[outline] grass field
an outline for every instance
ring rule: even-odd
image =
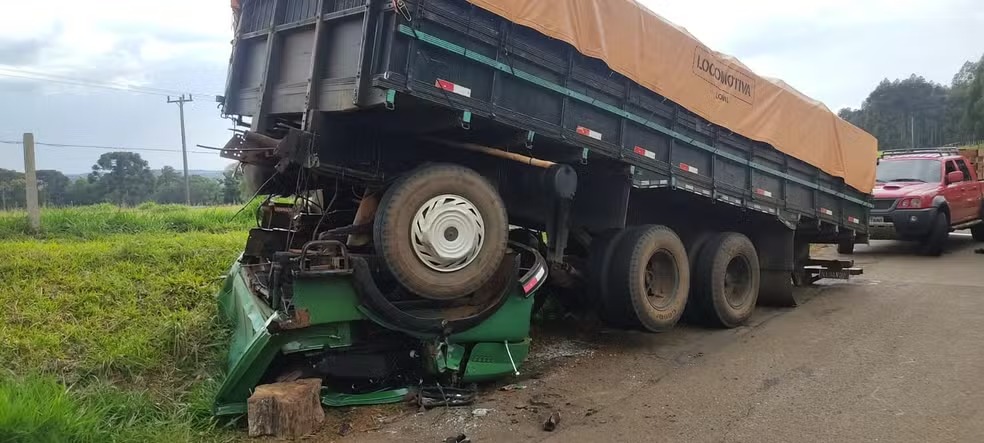
[[[236,216],[237,207],[203,208],[150,205],[122,210],[109,206],[44,210],[41,235],[28,236],[24,213],[0,212],[0,301],[4,308],[0,315],[0,442],[217,441],[233,437],[211,421],[210,399],[220,380],[225,337],[215,313],[214,293],[222,275],[242,249],[248,228],[254,223],[251,209]]]

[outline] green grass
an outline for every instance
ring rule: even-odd
[[[16,213],[0,213],[0,249],[5,252],[0,267],[0,363],[0,442],[95,441],[223,441],[232,435],[213,424],[210,410],[212,397],[219,384],[226,343],[225,333],[217,318],[214,296],[222,276],[242,249],[253,215],[229,221],[238,208],[205,209],[156,205],[122,210],[109,206],[47,210],[43,215],[44,233],[38,237],[26,236]]]
[[[178,205],[161,205],[153,203],[146,203],[134,208],[121,208],[108,204],[90,206],[43,209],[41,218],[42,230],[39,238],[77,238],[88,239],[113,234],[127,234],[161,232],[219,232],[242,231],[255,224],[253,205],[240,212],[241,206],[189,207]],[[8,239],[30,235],[26,211],[5,211],[0,213],[0,239]]]

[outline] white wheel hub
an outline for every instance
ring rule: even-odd
[[[418,209],[413,219],[410,234],[412,247],[418,258],[428,267],[439,272],[451,272],[459,270],[471,263],[478,255],[483,245],[485,234],[484,221],[479,210],[468,200],[455,194],[444,194],[430,199]]]

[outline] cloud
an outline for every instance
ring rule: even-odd
[[[4,67],[101,82],[211,94],[223,93],[232,35],[229,3],[223,0],[54,0],[8,1],[0,15],[0,103],[13,103],[17,106],[0,106],[0,139],[18,138],[25,131],[35,131],[39,139],[50,142],[179,148],[177,107],[165,103],[164,97],[3,77]],[[906,77],[913,72],[946,84],[965,61],[979,58],[984,51],[984,40],[978,35],[984,27],[984,10],[977,0],[749,0],[742,2],[716,0],[638,0],[677,25],[683,26],[710,47],[736,56],[759,74],[779,78],[833,108],[858,105],[882,78]],[[189,144],[222,145],[229,138],[228,122],[221,119],[210,97],[196,97],[196,101],[186,106]],[[39,151],[39,166],[73,172],[86,170],[99,152]],[[143,153],[153,167],[180,166],[180,154]],[[222,169],[228,161],[206,155],[191,156],[193,169]],[[20,169],[20,159],[0,155],[0,167]]]
[[[39,61],[41,52],[46,46],[46,40],[38,38],[37,39],[19,40],[12,40],[6,39],[0,40],[0,64],[11,65],[24,65],[37,63]]]
[[[845,106],[858,106],[881,79],[907,77],[913,72],[944,84],[949,84],[953,75],[966,60],[979,59],[984,51],[984,41],[978,35],[984,24],[984,8],[980,8],[980,0],[818,0],[814,1],[750,0],[740,3],[711,0],[639,0],[660,15],[687,28],[693,35],[712,48],[735,56],[760,75],[778,78],[835,109]]]

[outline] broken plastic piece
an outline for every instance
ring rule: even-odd
[[[513,358],[511,352],[508,341],[505,341],[504,343],[507,354],[514,371],[514,375],[518,376],[520,374]]]

